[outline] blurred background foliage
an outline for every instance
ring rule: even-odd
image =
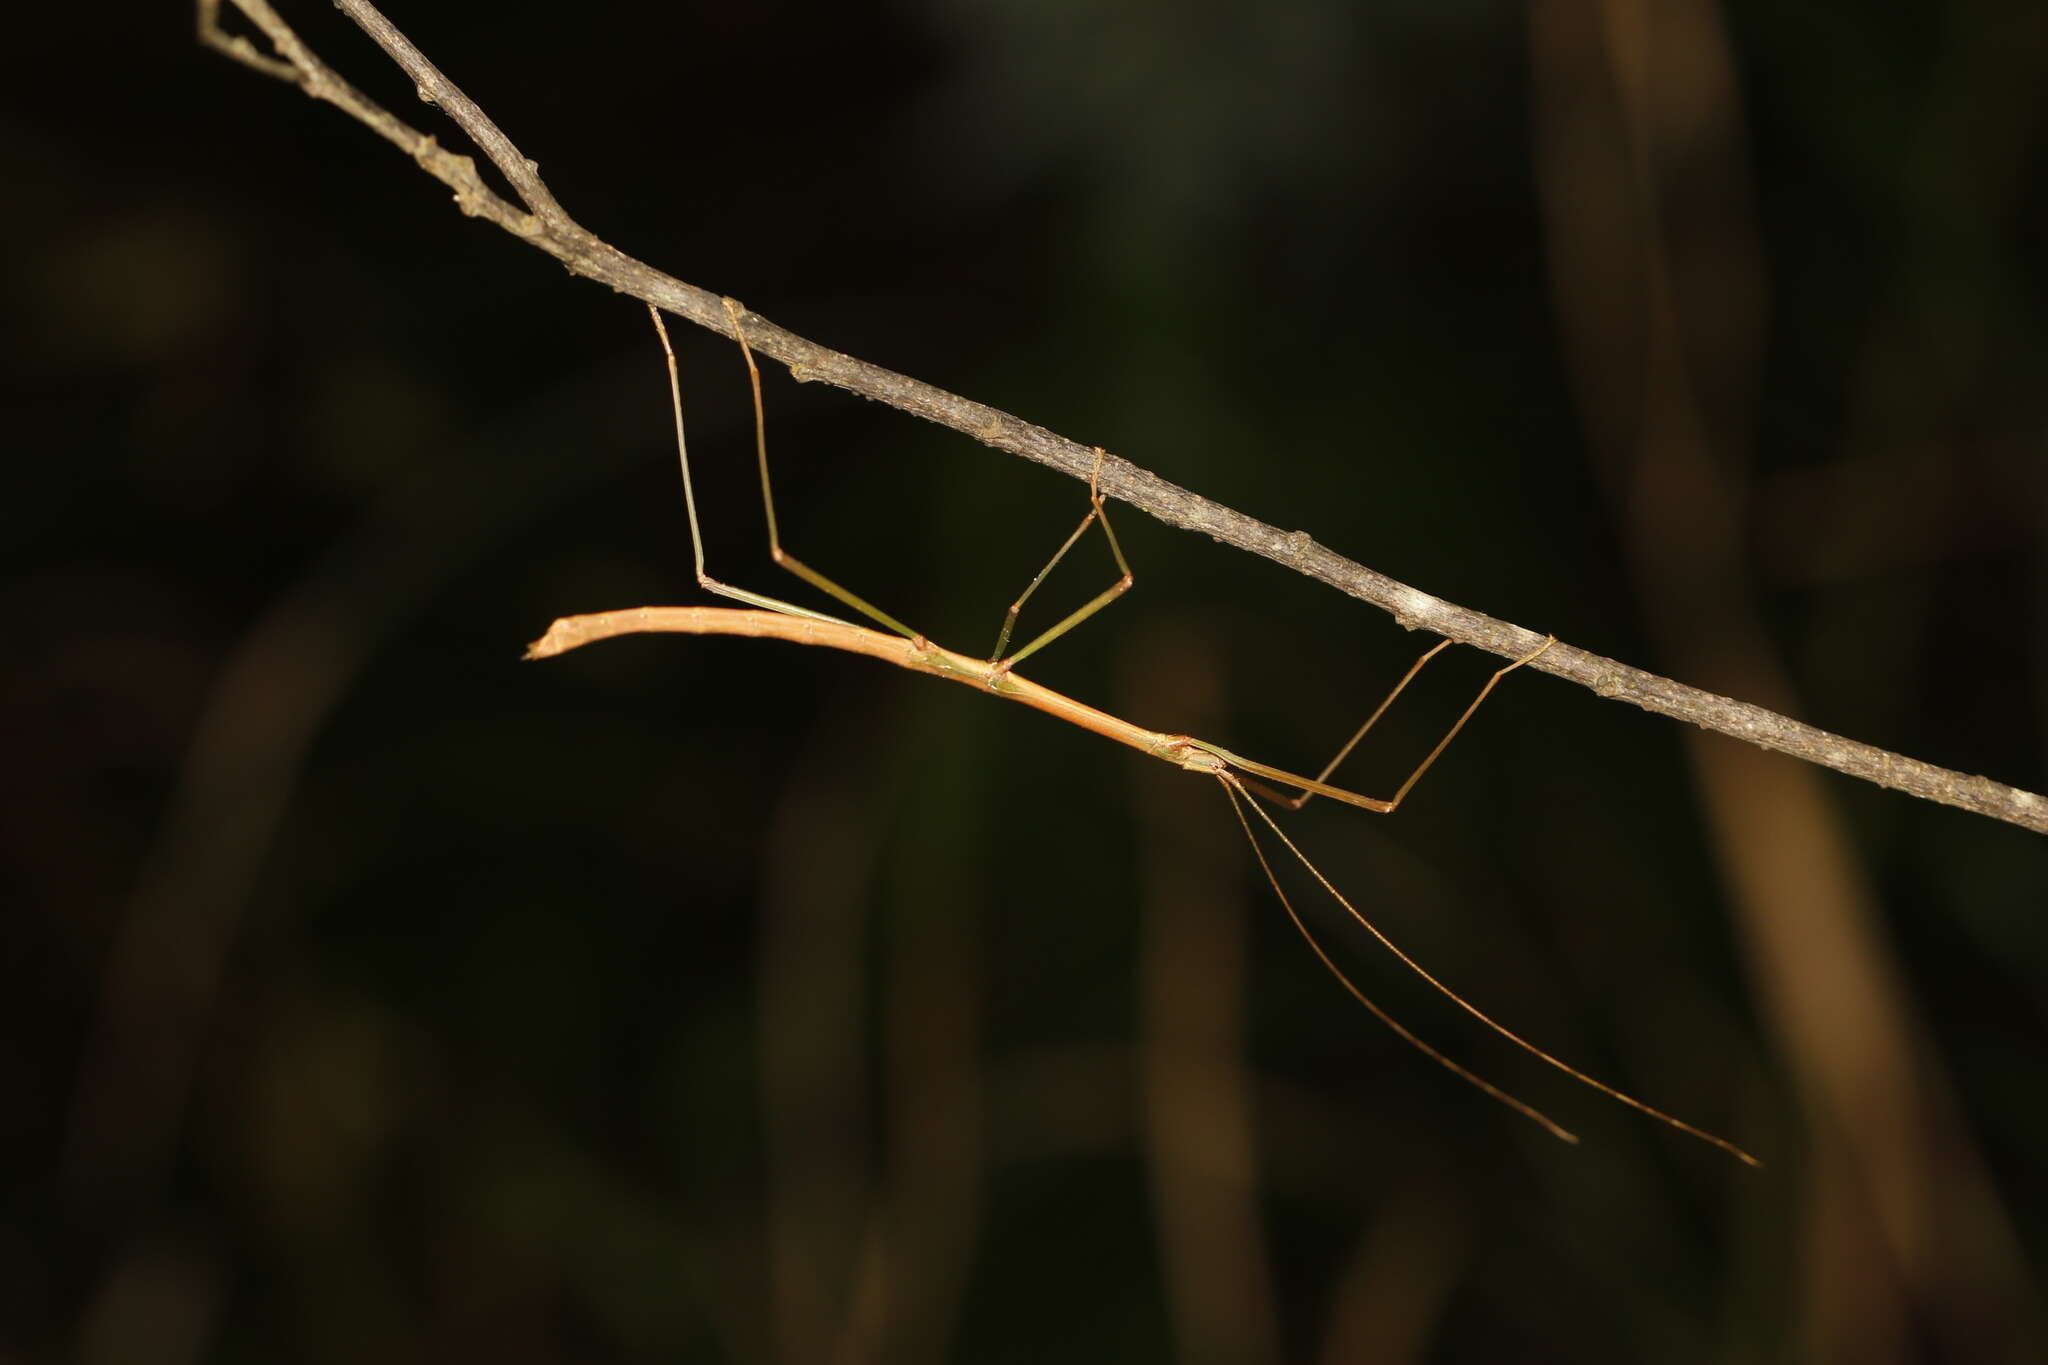
[[[0,1221],[0,1358],[24,1360],[2036,1360],[2042,1357],[2048,857],[2040,837],[1762,756],[1519,674],[1394,820],[1314,807],[1290,826],[1338,884],[1459,990],[1550,1049],[1763,1155],[1757,1174],[1526,1063],[1402,974],[1302,890],[1357,977],[1423,1035],[1584,1134],[1567,1148],[1417,1057],[1348,1000],[1293,935],[1214,791],[1038,716],[856,661],[737,640],[640,639],[529,667],[517,654],[556,614],[694,600],[657,349],[639,310],[450,209],[445,192],[337,113],[197,49],[181,4],[116,16],[59,6],[10,44],[0,141],[9,439],[5,490],[5,1212]],[[1931,6],[1033,1],[631,6],[411,6],[392,17],[535,158],[572,214],[625,249],[818,340],[1053,427],[1447,598],[1922,759],[2042,790],[2048,723],[2043,100],[2048,14],[2024,0]],[[1121,511],[1138,589],[1029,669],[1079,697],[1297,769],[1319,761],[1423,644],[1359,603]],[[973,651],[1084,505],[1072,482],[774,370],[768,413],[791,546],[942,641]],[[716,573],[779,594],[751,497],[743,371],[728,342],[678,338]],[[1346,774],[1385,791],[1461,707],[1492,661],[1453,650]],[[453,142],[382,57],[323,5],[286,13],[348,77]],[[1110,577],[1094,544],[1048,591],[1047,619]]]

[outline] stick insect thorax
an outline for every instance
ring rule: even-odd
[[[658,309],[649,309],[664,352],[697,579],[705,589],[756,608],[653,607],[561,618],[528,650],[527,658],[546,658],[613,636],[653,632],[730,635],[778,639],[864,655],[972,686],[1023,704],[1219,782],[1271,888],[1316,956],[1349,993],[1396,1034],[1436,1062],[1565,1141],[1578,1139],[1536,1109],[1466,1069],[1395,1021],[1338,966],[1296,910],[1268,857],[1258,829],[1263,826],[1349,916],[1410,971],[1495,1033],[1553,1068],[1669,1127],[1711,1144],[1754,1167],[1756,1158],[1724,1139],[1652,1107],[1556,1058],[1486,1014],[1412,959],[1335,887],[1282,829],[1254,792],[1296,809],[1316,795],[1378,813],[1393,813],[1504,677],[1538,657],[1556,641],[1547,637],[1492,674],[1466,709],[1390,798],[1368,797],[1326,781],[1425,665],[1451,642],[1442,641],[1423,654],[1317,776],[1311,778],[1257,762],[1192,736],[1154,732],[1016,675],[1013,665],[1083,623],[1131,587],[1132,574],[1108,518],[1098,482],[1103,456],[1099,448],[1086,516],[1008,609],[991,657],[983,660],[943,648],[789,554],[782,544],[770,479],[759,371],[746,338],[745,311],[729,298],[724,304],[748,371],[756,424],[756,453],[771,553],[776,563],[890,633],[717,581],[707,573],[684,432],[676,358]],[[1006,654],[1021,608],[1072,547],[1094,526],[1100,526],[1121,576],[1086,605]]]

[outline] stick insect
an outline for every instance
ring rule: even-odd
[[[648,307],[665,356],[681,474],[697,579],[702,588],[748,607],[651,607],[560,618],[529,649],[527,658],[551,657],[615,635],[662,632],[771,638],[860,654],[981,689],[1036,709],[1219,782],[1268,882],[1294,926],[1332,977],[1393,1033],[1441,1066],[1564,1141],[1577,1143],[1577,1135],[1428,1044],[1388,1014],[1339,967],[1300,915],[1278,878],[1259,830],[1266,830],[1354,920],[1413,974],[1492,1031],[1562,1073],[1649,1117],[1755,1166],[1761,1163],[1735,1144],[1642,1102],[1545,1051],[1476,1007],[1410,956],[1336,888],[1277,823],[1258,797],[1297,811],[1316,795],[1378,813],[1393,813],[1505,676],[1537,658],[1555,642],[1554,636],[1492,674],[1457,720],[1389,798],[1371,798],[1327,781],[1427,664],[1453,642],[1444,639],[1422,654],[1314,779],[1255,761],[1193,736],[1156,733],[1016,675],[1013,666],[1060,638],[1124,594],[1134,577],[1109,520],[1099,482],[1104,453],[1098,446],[1085,516],[1009,608],[988,659],[947,650],[788,553],[781,541],[767,451],[761,376],[745,331],[743,309],[729,297],[724,303],[747,369],[754,411],[756,458],[773,562],[889,632],[716,580],[707,571],[682,414],[677,360],[658,308]],[[1120,572],[1117,580],[1081,607],[1013,650],[1009,647],[1023,607],[1073,547],[1094,527],[1099,527]]]

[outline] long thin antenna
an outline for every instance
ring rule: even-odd
[[[1580,1138],[1530,1105],[1474,1073],[1420,1039],[1370,998],[1338,967],[1299,914],[1277,879],[1262,845],[1245,814],[1240,797],[1266,816],[1238,779],[1219,772],[1219,778],[1262,869],[1292,922],[1326,969],[1365,1007],[1395,1034],[1446,1069],[1508,1107],[1539,1124],[1557,1138],[1576,1145]]]
[[[1266,825],[1332,898],[1406,967],[1455,1004],[1507,1040],[1561,1072],[1643,1114],[1720,1149],[1754,1168],[1763,1163],[1736,1145],[1647,1104],[1587,1074],[1547,1052],[1484,1013],[1420,965],[1360,911],[1312,863],[1233,774],[1217,773],[1248,835],[1253,833],[1238,800],[1248,803]],[[1395,1025],[1397,1032],[1491,1094],[1569,1139],[1543,1116],[1451,1063]],[[1297,924],[1301,926],[1256,837],[1252,842],[1267,878]],[[1383,1012],[1364,997],[1317,946],[1316,952],[1343,984],[1381,1018],[1392,1025]]]

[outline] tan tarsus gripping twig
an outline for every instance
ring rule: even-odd
[[[218,27],[220,0],[196,0],[201,41],[251,68],[296,84],[311,97],[334,104],[398,147],[451,190],[462,213],[487,219],[562,262],[568,269],[729,337],[737,331],[720,295],[675,279],[615,249],[573,220],[549,192],[534,166],[488,116],[366,0],[335,0],[409,77],[423,100],[443,110],[501,173],[524,208],[509,202],[484,182],[471,158],[450,153],[355,89],[311,52],[265,0],[224,0],[265,35],[275,56]],[[1543,637],[1535,632],[1432,596],[1321,547],[1303,532],[1288,533],[1200,497],[1116,456],[1098,460],[1095,445],[1076,442],[997,410],[818,345],[748,312],[744,331],[754,350],[802,373],[1064,472],[1162,521],[1256,554],[1390,612],[1400,624],[1512,659],[1526,653]],[[2048,834],[2048,798],[1979,776],[1967,775],[1835,735],[1758,706],[1705,691],[1560,643],[1532,667],[1618,700],[1919,797]]]

